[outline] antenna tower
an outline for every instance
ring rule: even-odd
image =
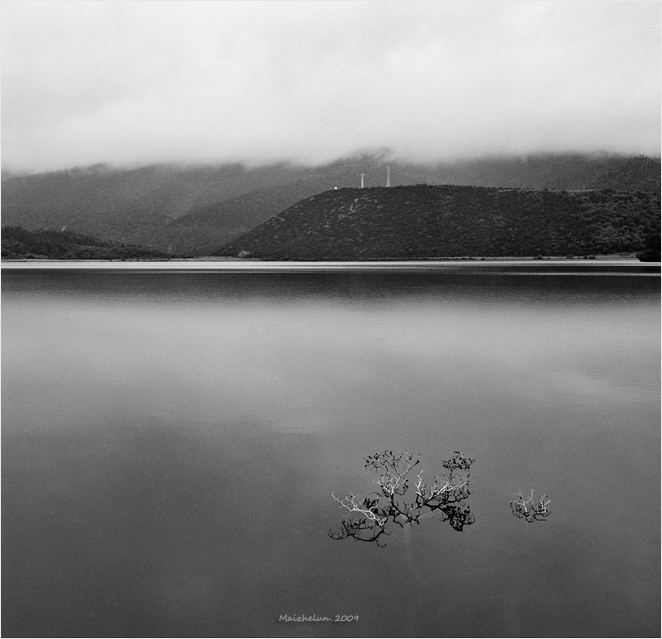
[[[390,171],[390,165],[388,165],[387,168],[387,174],[386,187],[390,187],[391,186]]]

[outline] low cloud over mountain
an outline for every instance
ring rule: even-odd
[[[393,158],[418,162],[507,154],[602,151],[654,155],[660,154],[660,4],[656,2],[136,2],[49,2],[3,2],[2,39],[2,117],[3,168],[18,171],[45,171],[104,163],[133,166],[164,162],[242,162],[252,167],[282,161],[317,166],[361,150],[388,149]]]

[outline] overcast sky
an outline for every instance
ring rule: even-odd
[[[98,163],[141,164],[165,161],[240,161],[253,164],[283,160],[311,163],[325,162],[358,151],[389,148],[395,157],[413,160],[465,158],[488,154],[520,154],[543,151],[600,151],[660,155],[660,2],[418,1],[235,2],[2,0],[0,5],[2,61],[2,166],[14,170],[51,170]]]

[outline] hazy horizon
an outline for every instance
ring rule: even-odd
[[[2,167],[6,172],[33,173],[104,164],[123,168],[156,164],[243,164],[249,167],[283,162],[312,166],[378,150],[394,160],[422,163],[562,153],[660,156],[660,2],[638,2],[372,2],[89,2],[4,0],[2,4]]]
[[[359,151],[344,156],[332,159],[323,163],[305,163],[287,159],[268,162],[258,162],[227,160],[203,160],[197,161],[169,160],[150,162],[99,162],[92,164],[83,164],[43,170],[37,169],[16,170],[11,167],[2,166],[3,179],[60,172],[127,171],[139,170],[152,167],[169,167],[175,170],[211,169],[236,166],[248,171],[255,169],[283,166],[288,166],[294,169],[316,169],[344,162],[376,161],[383,165],[388,164],[393,166],[406,165],[434,168],[443,166],[450,167],[458,167],[475,162],[490,162],[540,159],[556,157],[571,157],[576,156],[584,158],[645,157],[660,161],[660,154],[647,154],[599,151],[589,152],[536,152],[520,154],[494,154],[464,158],[460,157],[425,161],[416,161],[402,160],[389,153],[373,155],[371,152]]]

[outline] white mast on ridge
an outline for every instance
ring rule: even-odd
[[[391,186],[390,173],[390,165],[388,165],[387,168],[387,174],[386,187],[390,187]]]
[[[359,188],[363,189],[364,187],[364,173],[361,173],[361,187]]]

